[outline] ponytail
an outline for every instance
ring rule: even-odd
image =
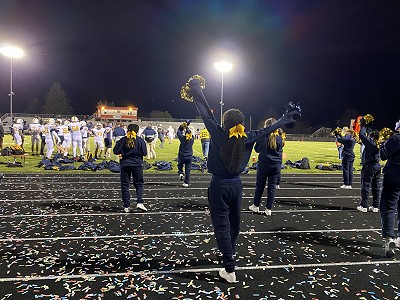
[[[135,143],[137,136],[137,134],[139,127],[137,124],[130,124],[128,127],[126,138],[126,146],[129,148],[133,148],[135,147]]]
[[[225,167],[231,174],[238,175],[242,171],[241,167],[244,159],[245,149],[245,143],[247,135],[245,134],[243,125],[244,121],[244,116],[239,110],[235,109],[231,109],[226,111],[223,117],[223,125],[226,132],[225,138],[226,140],[221,149],[220,155],[223,163]]]
[[[277,149],[277,143],[276,139],[279,134],[279,130],[278,129],[273,132],[270,133],[268,137],[268,147],[274,150]],[[272,118],[268,118],[270,119],[265,120],[264,125],[264,127],[267,127],[273,125],[275,122],[276,124],[276,119]]]

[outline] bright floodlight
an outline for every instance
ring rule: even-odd
[[[12,46],[8,46],[0,49],[0,52],[4,55],[8,57],[15,58],[19,58],[23,56],[24,55],[24,51],[21,49],[17,47]]]
[[[223,73],[227,72],[231,70],[233,66],[231,63],[225,61],[222,61],[214,63],[214,67],[220,72]]]

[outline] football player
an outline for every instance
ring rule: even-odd
[[[101,156],[103,155],[104,149],[104,137],[105,129],[101,123],[97,123],[95,128],[94,128],[90,131],[92,132],[94,136],[95,152],[95,157],[96,159]],[[98,155],[99,149],[100,150],[99,157]]]
[[[39,155],[39,149],[40,135],[41,125],[39,124],[39,120],[38,118],[34,118],[33,117],[32,122],[29,126],[30,133],[31,137],[31,149],[32,155]]]
[[[55,127],[55,119],[51,118],[47,120],[42,128],[42,134],[44,135],[46,147],[47,147],[46,156],[47,159],[50,159],[52,155],[54,148],[54,144],[53,137],[58,145],[61,141],[56,132]]]
[[[83,153],[85,153],[85,154],[90,151],[89,134],[89,130],[85,121],[81,121],[80,124],[81,124],[81,128],[82,142]]]
[[[73,150],[73,157],[75,158],[79,157],[77,155],[77,148],[79,148],[79,156],[82,157],[84,155],[82,143],[82,131],[81,133],[82,126],[77,117],[74,115],[71,119],[71,123],[69,124],[69,128],[71,131]]]
[[[17,119],[16,122],[12,127],[14,140],[16,145],[18,145],[22,146],[23,142],[23,120],[21,119]]]

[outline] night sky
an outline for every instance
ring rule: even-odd
[[[22,112],[33,98],[43,101],[54,81],[59,82],[69,98],[76,114],[92,114],[98,101],[112,101],[118,106],[133,105],[137,107],[139,116],[146,117],[151,110],[169,111],[174,118],[193,118],[197,115],[194,105],[180,99],[179,90],[191,75],[199,74],[206,78],[206,95],[219,120],[221,76],[212,65],[223,57],[234,64],[233,70],[224,75],[224,109],[239,108],[256,123],[271,109],[281,113],[286,103],[293,100],[301,103],[303,110],[303,121],[313,126],[336,127],[336,121],[349,108],[361,114],[372,113],[380,126],[393,126],[400,116],[400,0],[304,0],[246,1],[188,0],[183,1],[119,0],[0,0],[0,44],[10,42],[24,49],[27,55],[13,64],[13,112]],[[0,56],[0,114],[9,112],[10,64],[9,58]]]

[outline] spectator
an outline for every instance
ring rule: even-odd
[[[155,159],[156,157],[155,146],[156,142],[157,132],[152,128],[152,124],[150,124],[143,130],[142,135],[146,143],[147,155],[147,159]]]
[[[157,130],[158,138],[160,140],[160,144],[159,147],[162,148],[164,147],[165,137],[165,133],[163,127],[162,129],[162,125],[160,125]]]
[[[200,131],[200,137],[202,148],[202,152],[204,159],[207,159],[209,150],[210,140],[210,135],[207,129],[205,128]]]

